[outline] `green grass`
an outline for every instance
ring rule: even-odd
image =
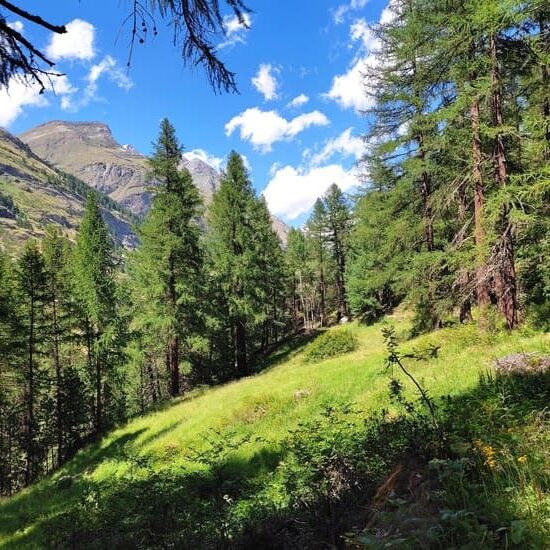
[[[267,478],[277,465],[279,442],[301,423],[314,419],[327,404],[352,403],[366,414],[390,406],[388,395],[388,373],[384,368],[385,352],[380,323],[369,327],[353,324],[345,327],[355,335],[359,343],[356,351],[315,363],[306,361],[302,346],[288,345],[266,361],[268,367],[257,375],[229,384],[193,393],[111,432],[98,443],[81,450],[76,457],[54,474],[15,496],[0,502],[0,546],[8,548],[40,547],[50,523],[82,499],[89,484],[112,484],[133,475],[135,457],[147,456],[155,472],[198,468],[188,460],[194,451],[205,447],[205,434],[212,430],[238,437],[253,436],[252,440],[235,453],[235,463],[246,474]],[[474,326],[448,328],[407,341],[406,336],[410,328],[410,318],[404,314],[397,314],[386,321],[395,324],[404,353],[440,346],[439,356],[427,362],[408,361],[411,372],[429,391],[432,396],[458,395],[471,391],[478,385],[480,375],[490,369],[493,358],[523,350],[550,353],[550,335],[526,331],[480,335]],[[71,487],[61,488],[59,479],[66,475],[75,476]],[[407,386],[408,397],[412,396],[412,389]]]

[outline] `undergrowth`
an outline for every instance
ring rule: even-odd
[[[394,372],[389,381],[390,396],[399,412],[384,410],[366,416],[353,405],[327,405],[319,416],[290,430],[271,457],[255,457],[245,474],[236,452],[251,441],[227,431],[205,433],[206,448],[188,453],[191,469],[157,471],[147,457],[127,457],[132,467],[117,485],[90,484],[77,505],[48,523],[48,546],[81,548],[130,547],[143,548],[314,548],[351,546],[357,548],[542,548],[550,545],[550,475],[548,451],[550,447],[549,414],[546,409],[550,393],[549,374],[524,376],[482,376],[476,389],[460,396],[433,400],[404,368],[400,376]],[[404,363],[389,332],[387,336],[389,364]],[[405,397],[404,387],[411,383],[419,392],[419,400]],[[265,476],[266,460],[272,460],[273,470]]]
[[[312,362],[322,360],[354,351],[357,347],[358,343],[357,338],[350,330],[344,329],[326,331],[310,343],[305,350],[305,359]]]

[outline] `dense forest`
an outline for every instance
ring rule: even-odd
[[[355,319],[371,324],[401,305],[414,312],[413,336],[459,323],[476,325],[479,331],[514,330],[526,325],[546,332],[550,327],[550,8],[545,1],[392,0],[390,19],[371,28],[378,47],[376,62],[365,67],[370,109],[365,114],[365,154],[360,164],[366,185],[349,197],[334,183],[316,203],[304,227],[292,230],[284,248],[273,230],[265,199],[256,195],[242,157],[233,151],[211,205],[206,210],[188,172],[177,168],[184,150],[170,121],[163,119],[149,167],[158,184],[150,212],[136,225],[140,244],[134,251],[116,251],[100,211],[98,197],[90,193],[75,243],[51,227],[42,242],[29,241],[16,259],[0,256],[0,495],[11,495],[67,461],[80,448],[131,417],[200,386],[217,384],[253,374],[266,354],[297,334]]]

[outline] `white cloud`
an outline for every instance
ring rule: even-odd
[[[300,115],[290,120],[283,118],[275,111],[262,111],[256,107],[246,110],[229,121],[225,126],[226,135],[231,135],[235,130],[240,129],[240,135],[241,139],[251,142],[255,148],[265,153],[271,151],[273,143],[283,140],[291,139],[310,126],[323,126],[328,125],[329,121],[325,115],[317,110],[312,112]]]
[[[211,155],[206,151],[202,149],[195,149],[188,152],[184,153],[183,158],[189,160],[198,159],[204,162],[219,172],[222,169],[225,163],[225,159]]]
[[[395,0],[390,0],[386,6],[383,10],[380,17],[380,24],[385,25],[390,23],[394,21],[397,16],[396,9]]]
[[[366,6],[368,0],[352,0],[348,3],[339,5],[336,9],[332,11],[333,20],[335,24],[340,24],[344,22],[348,13],[351,11],[361,9]]]
[[[75,19],[66,25],[67,32],[63,34],[52,33],[50,41],[46,49],[46,53],[54,62],[63,59],[91,60],[95,55],[94,41],[95,39],[95,27],[90,23],[79,19]]]
[[[317,166],[327,161],[335,154],[339,153],[345,156],[353,156],[358,161],[363,155],[365,151],[365,144],[362,138],[352,135],[353,128],[349,128],[337,137],[327,141],[321,151],[313,156],[310,161],[312,166]]]
[[[50,78],[54,89],[40,94],[41,87],[38,83],[18,77],[12,77],[7,87],[0,89],[0,126],[8,127],[22,114],[24,107],[30,106],[35,107],[45,107],[51,105],[48,96],[53,92],[60,97],[62,106],[67,97],[76,91],[65,75],[57,76],[53,74]]]
[[[325,96],[335,101],[341,107],[345,109],[352,108],[357,112],[365,111],[371,103],[366,94],[365,87],[366,82],[364,74],[366,62],[366,58],[359,58],[346,73],[334,77],[331,88]]]
[[[24,30],[24,25],[21,21],[17,20],[16,21],[7,23],[8,27],[12,28],[14,30],[19,33],[22,33]]]
[[[287,107],[296,108],[300,107],[308,103],[309,99],[309,97],[303,93],[297,96],[288,103]]]
[[[325,193],[331,184],[335,183],[344,191],[352,189],[360,183],[355,170],[345,170],[342,166],[335,164],[307,169],[293,167],[288,165],[278,169],[272,174],[272,178],[263,192],[270,210],[273,214],[281,216],[288,220],[292,220],[309,211],[317,199]]]
[[[36,82],[28,83],[21,79],[12,78],[9,83],[8,88],[4,87],[0,89],[0,126],[8,127],[12,123],[20,116],[25,106],[34,106],[43,107],[49,104],[44,94],[39,95],[40,87]]]
[[[83,91],[81,96],[75,99],[67,96],[62,99],[62,109],[70,111],[75,111],[99,99],[98,94],[98,82],[101,77],[105,75],[120,88],[127,91],[133,86],[133,82],[124,71],[118,65],[115,59],[111,55],[106,55],[99,63],[92,65],[86,79],[87,83]]]
[[[224,41],[218,45],[218,49],[221,49],[233,46],[239,43],[244,44],[246,34],[251,27],[252,23],[251,17],[248,13],[244,13],[242,21],[235,15],[231,16],[225,16],[224,19],[223,24],[226,36]]]
[[[277,80],[273,73],[278,73],[279,69],[269,64],[261,64],[256,76],[252,78],[252,83],[257,90],[263,95],[265,100],[268,101],[278,98],[277,92],[278,84]]]
[[[373,33],[365,19],[357,19],[350,27],[350,36],[353,42],[360,41],[365,51],[369,51],[377,44],[376,39]]]
[[[379,42],[373,34],[364,19],[357,19],[350,27],[350,37],[353,44],[360,42],[358,53],[345,73],[335,76],[329,91],[324,96],[336,102],[342,109],[353,109],[358,113],[367,109],[372,105],[371,98],[366,95],[366,81],[365,72],[367,68],[376,66],[378,60],[374,52],[379,46]]]

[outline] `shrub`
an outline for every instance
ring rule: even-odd
[[[346,329],[341,329],[334,331],[329,331],[324,333],[308,345],[305,351],[305,358],[309,361],[317,361],[347,353],[354,351],[358,344],[356,336]]]

